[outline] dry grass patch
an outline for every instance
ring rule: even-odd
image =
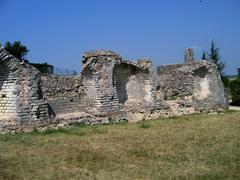
[[[78,126],[65,129],[55,130],[51,130],[41,133],[37,132],[25,134],[11,135],[0,135],[0,178],[5,179],[156,179],[165,178],[170,179],[174,178],[193,179],[227,179],[240,178],[240,112],[235,112],[231,111],[225,113],[213,115],[208,114],[190,115],[180,117],[141,122],[133,124],[110,125],[100,126],[88,126],[84,127]]]

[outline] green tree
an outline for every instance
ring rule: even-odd
[[[207,60],[207,57],[205,51],[204,51],[202,55],[202,60]]]
[[[221,77],[223,82],[224,87],[229,88],[229,80],[228,76],[223,76]]]
[[[232,105],[240,105],[240,79],[238,79],[240,78],[236,79],[230,82],[230,90],[232,98]]]
[[[239,79],[240,77],[240,68],[237,68],[238,76]]]
[[[8,41],[8,43],[7,41],[4,47],[4,49],[17,58],[21,60],[24,60],[25,57],[29,51],[26,46],[22,45],[20,41],[16,41],[12,43]]]
[[[219,72],[220,72],[221,76],[225,75],[224,74],[224,71],[226,67],[226,64],[222,61],[221,60],[219,52],[219,48],[216,47],[216,44],[213,40],[211,43],[210,53],[209,51],[208,56],[208,60],[211,61],[216,64]]]

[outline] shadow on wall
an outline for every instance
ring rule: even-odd
[[[56,116],[56,114],[52,108],[49,104],[47,104],[48,110],[48,116],[51,118],[55,118]]]
[[[118,64],[120,65],[116,65],[113,70],[114,74],[113,77],[115,78],[113,82],[117,83],[116,84],[116,89],[119,101],[119,103],[124,104],[128,99],[128,95],[127,91],[126,86],[129,81],[129,77],[131,73],[130,74],[130,69],[127,65],[123,64]]]
[[[201,78],[205,78],[208,72],[208,68],[207,70],[206,66],[203,66],[199,68],[194,71],[195,76],[199,76]]]
[[[140,101],[144,100],[144,96],[146,95],[145,88],[145,82],[148,77],[149,72],[147,71],[149,70],[142,69],[130,64],[121,63],[121,64],[116,65],[113,70],[113,76],[116,89],[119,101],[119,103],[123,104],[127,101],[132,99],[133,100],[140,100]]]
[[[4,82],[8,79],[10,72],[9,68],[7,66],[4,62],[0,62],[0,92],[1,92],[1,91],[3,87]],[[2,97],[2,94],[0,93],[1,95]]]
[[[38,88],[37,86],[38,101],[39,100],[43,99],[43,95],[42,86],[42,81],[39,80],[37,83]]]

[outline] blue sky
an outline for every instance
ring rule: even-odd
[[[95,49],[110,49],[120,53],[125,59],[151,58],[156,65],[163,64],[179,63],[183,62],[183,49],[189,47],[194,47],[196,58],[200,58],[203,50],[208,50],[212,39],[216,41],[217,45],[220,49],[222,60],[226,61],[227,67],[226,74],[236,74],[236,68],[240,66],[240,0],[234,0],[195,0],[38,0],[0,0],[0,17],[1,21],[0,36],[0,42],[12,41],[19,40],[31,50],[26,58],[33,62],[47,62],[61,68],[65,68],[74,69],[78,71],[81,69],[81,58],[84,51]]]

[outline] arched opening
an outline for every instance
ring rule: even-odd
[[[204,100],[208,98],[211,92],[210,93],[210,89],[209,85],[210,81],[208,70],[206,67],[207,66],[202,66],[194,71],[195,76],[194,81],[194,98],[198,99],[199,100]]]
[[[149,86],[150,88],[149,70],[140,68],[131,64],[123,63],[122,63],[115,66],[113,72],[114,70],[114,79],[117,95],[118,95],[119,103],[125,106],[131,105],[134,107],[141,105],[145,106],[148,102],[148,97],[150,93],[150,91]]]

